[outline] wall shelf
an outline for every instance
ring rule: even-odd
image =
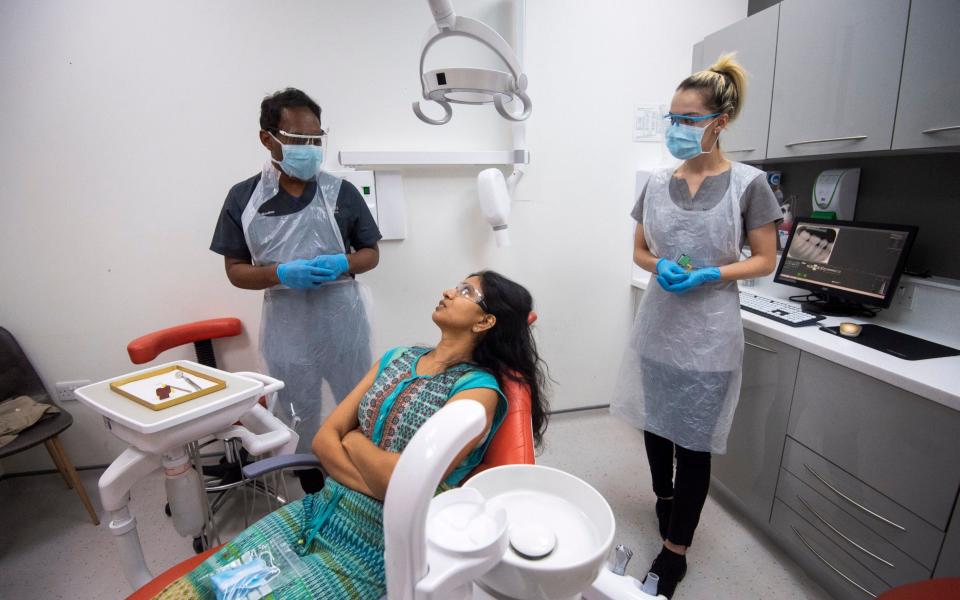
[[[506,165],[529,164],[529,150],[504,150],[502,151],[340,151],[339,156],[340,165],[351,167],[364,166],[392,166],[399,167],[403,166],[434,165]]]

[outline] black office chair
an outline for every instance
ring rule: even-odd
[[[35,424],[19,433],[16,439],[4,446],[0,447],[0,459],[21,452],[43,442],[54,463],[69,488],[75,489],[94,524],[99,525],[98,516],[82,484],[58,437],[65,430],[72,425],[73,419],[69,412],[60,407],[60,412],[45,417]],[[0,401],[23,395],[31,396],[38,403],[53,404],[39,376],[20,346],[10,332],[0,326]]]

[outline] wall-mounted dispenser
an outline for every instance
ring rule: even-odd
[[[813,189],[812,206],[812,218],[853,221],[859,184],[860,168],[851,169],[839,169],[823,171],[817,178]]]

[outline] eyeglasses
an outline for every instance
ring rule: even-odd
[[[484,297],[481,291],[479,290],[471,284],[466,282],[461,282],[455,289],[458,296],[463,297],[477,304],[486,312],[487,308],[484,302]]]
[[[667,113],[664,117],[665,119],[669,119],[671,125],[676,125],[680,124],[687,125],[695,125],[705,120],[719,116],[722,113],[715,113],[701,116],[695,115],[672,113]]]
[[[279,129],[277,131],[279,137],[275,136],[272,132],[268,132],[277,142],[283,145],[303,145],[326,146],[326,140],[330,130],[324,130],[318,135],[293,134]]]

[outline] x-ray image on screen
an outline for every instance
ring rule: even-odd
[[[839,229],[831,227],[801,225],[794,234],[794,238],[790,245],[788,257],[809,262],[828,263],[839,234]]]

